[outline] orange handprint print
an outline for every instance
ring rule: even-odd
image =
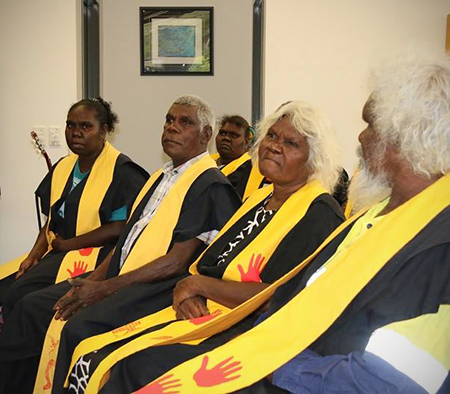
[[[189,322],[195,325],[199,325],[211,320],[220,315],[223,311],[219,309],[215,310],[214,310],[212,314],[207,315],[196,318],[190,319]]]
[[[256,260],[253,253],[249,263],[247,272],[245,272],[241,264],[238,264],[238,269],[241,275],[241,282],[261,282],[260,275],[263,269],[263,263],[265,259],[261,254],[257,254]]]
[[[200,368],[193,376],[193,378],[199,387],[210,387],[215,386],[238,378],[242,375],[229,376],[243,368],[240,365],[239,367],[240,361],[236,361],[226,365],[234,357],[230,357],[222,361],[215,366],[209,370],[206,368],[210,357],[206,356],[202,359],[202,364]]]
[[[70,269],[66,269],[72,279],[86,272],[88,267],[88,265],[83,262],[85,261],[78,261],[78,264],[75,260],[74,263],[74,267],[72,272]]]
[[[134,392],[133,394],[174,394],[181,393],[177,390],[173,391],[165,391],[181,386],[180,379],[167,380],[172,378],[174,374],[171,374],[160,378],[156,380],[150,384]]]
[[[92,247],[86,247],[88,248],[84,248],[79,250],[79,254],[82,256],[89,256],[92,252],[94,248]]]

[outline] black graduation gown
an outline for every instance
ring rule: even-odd
[[[50,209],[52,210],[52,219],[50,223],[50,229],[64,238],[68,239],[76,236],[76,229],[80,199],[88,178],[89,174],[71,191],[73,179],[73,170],[67,181],[60,199],[50,208],[50,200],[51,186],[53,171],[58,163],[56,163],[36,190],[36,195],[40,197],[41,201],[42,212],[48,217]],[[14,280],[15,273],[0,282],[0,302],[2,306],[4,320],[7,321],[13,307],[27,294],[54,284],[60,265],[66,253],[52,251],[40,260],[39,264],[32,268],[17,280]],[[139,166],[133,162],[125,154],[120,154],[115,165],[112,181],[102,201],[99,212],[100,220],[102,225],[108,223],[113,211],[125,205],[129,213],[136,195],[148,179],[148,174]],[[97,262],[101,262],[115,245],[107,244],[101,248]],[[65,201],[64,219],[56,213]]]
[[[6,324],[0,334],[0,390],[1,394],[16,393],[17,387],[22,387],[25,393],[32,391],[33,383],[28,383],[27,389],[23,388],[24,375],[29,380],[34,381],[46,331],[54,313],[52,309],[56,301],[71,288],[66,281],[29,294],[15,306],[11,314],[11,324]],[[157,293],[167,287],[171,289],[179,278],[175,278],[166,282],[154,284],[136,284],[124,289],[94,305],[77,313],[66,325],[71,333],[76,333],[76,338],[71,336],[69,341],[62,334],[58,360],[68,360],[79,340],[103,332],[108,331],[151,313],[146,311],[152,304],[152,285]],[[214,168],[206,171],[193,183],[187,194],[182,206],[179,219],[174,231],[171,244],[194,238],[205,232],[221,228],[238,208],[241,203],[239,197],[225,176],[218,169]],[[111,260],[108,278],[116,275],[119,271],[120,252],[130,229],[138,219],[158,182],[156,182],[138,206],[118,240],[116,251]],[[69,365],[63,365],[62,369],[67,369]]]
[[[109,381],[101,391],[103,393],[122,393],[131,392],[138,389],[175,366],[198,355],[209,351],[251,328],[256,317],[255,313],[238,324],[222,333],[218,334],[195,346],[179,344],[149,348],[126,358],[112,369],[111,377]],[[343,220],[340,208],[334,199],[330,195],[326,194],[318,197],[312,204],[302,220],[297,223],[282,241],[268,262],[261,275],[261,280],[266,283],[272,283],[288,272],[312,253]],[[215,244],[198,264],[198,273],[218,278],[222,277],[226,264],[217,267],[215,263],[223,245]],[[90,356],[91,364],[90,371],[98,365],[98,361],[127,341],[126,340],[110,345]],[[250,214],[243,216],[229,231],[228,237],[224,238],[225,244],[235,236],[254,213],[254,209]],[[239,243],[240,250],[235,252],[234,257],[240,252],[251,239]],[[163,324],[148,330],[147,332],[162,328]],[[166,306],[171,305],[171,293],[167,301]]]
[[[450,206],[435,218],[410,242],[394,256],[352,301],[333,325],[310,346],[312,350],[324,356],[337,354],[344,355],[354,351],[364,351],[372,333],[377,329],[393,322],[405,320],[429,313],[436,313],[440,304],[450,304],[450,234],[447,230],[450,222]],[[312,261],[304,274],[298,275],[277,290],[272,299],[268,312],[269,316],[277,311],[303,289],[313,273],[332,256],[350,230],[351,226],[340,234]],[[238,392],[249,393],[272,392],[277,393],[279,389],[261,380],[250,387]],[[444,384],[448,389],[449,378]],[[440,388],[442,393],[446,392],[444,388]]]

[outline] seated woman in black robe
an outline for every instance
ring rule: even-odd
[[[89,338],[79,343],[71,343],[75,349],[71,366],[67,370],[67,360],[57,359],[53,393],[64,392],[63,381],[68,374],[66,389],[70,392],[83,392],[88,381],[91,392],[96,392],[105,381],[104,374],[112,367],[110,379],[101,391],[107,393],[129,393],[143,386],[176,365],[224,343],[231,337],[247,330],[255,319],[254,314],[233,328],[210,338],[206,335],[201,341],[184,343],[183,337],[200,328],[213,319],[219,319],[230,311],[267,287],[312,253],[343,220],[339,206],[329,193],[339,176],[334,135],[324,114],[306,103],[293,102],[276,111],[261,123],[259,136],[255,148],[261,173],[272,180],[273,184],[256,191],[227,223],[215,240],[191,267],[191,275],[178,282],[172,294],[166,292],[153,296],[154,313],[108,333]],[[66,325],[60,337],[66,348],[72,337],[71,329]],[[164,345],[166,340],[172,345]]]
[[[211,155],[221,170],[228,178],[242,199],[246,200],[254,191],[263,186],[267,182],[260,172],[258,166],[253,166],[251,158],[248,152],[252,145],[255,135],[255,131],[244,118],[238,115],[225,115],[218,121],[218,130],[216,138],[216,148],[218,153]]]
[[[68,155],[57,162],[38,187],[36,194],[41,198],[42,212],[49,218],[41,230],[33,247],[29,253],[0,267],[0,276],[4,278],[0,283],[0,303],[5,321],[15,304],[26,294],[71,277],[78,275],[94,268],[97,261],[102,261],[113,246],[125,224],[132,202],[148,177],[147,173],[106,141],[106,135],[113,132],[118,119],[110,104],[100,98],[95,99],[84,99],[74,104],[68,111],[65,131],[67,144],[73,154]]]

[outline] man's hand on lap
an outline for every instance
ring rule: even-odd
[[[81,309],[92,305],[107,297],[108,295],[106,283],[101,281],[94,281],[80,278],[68,279],[69,284],[73,287],[62,297],[58,300],[53,309],[57,312],[54,319],[67,320]]]

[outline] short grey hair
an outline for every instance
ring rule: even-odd
[[[215,116],[213,111],[210,105],[206,101],[199,97],[194,95],[184,95],[177,98],[173,104],[173,105],[177,105],[188,106],[197,108],[197,116],[200,122],[200,128],[202,132],[206,126],[210,126],[213,131],[215,122]]]
[[[373,73],[372,81],[371,110],[374,119],[373,127],[385,144],[392,144],[409,164],[416,175],[429,179],[434,174],[445,174],[450,172],[450,60],[448,56],[438,55],[431,59],[403,57]]]
[[[333,191],[342,169],[339,158],[339,150],[334,131],[328,118],[324,111],[305,102],[299,101],[286,102],[281,106],[272,114],[263,119],[258,125],[257,130],[257,138],[255,144],[252,149],[252,158],[255,164],[257,162],[259,146],[267,134],[270,127],[285,117],[289,118],[293,127],[297,130],[299,134],[305,137],[309,145],[309,155],[307,163],[311,172],[310,179],[317,179],[329,192]]]

